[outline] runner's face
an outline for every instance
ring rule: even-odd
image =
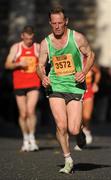
[[[28,35],[30,34],[25,33],[24,32],[21,36],[23,40],[25,45],[28,47],[32,46],[33,42],[34,34]]]
[[[60,13],[56,14],[51,14],[50,24],[52,28],[52,30],[55,36],[62,36],[64,34],[66,27],[67,21],[64,16],[63,13]]]

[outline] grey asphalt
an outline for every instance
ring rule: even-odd
[[[41,127],[36,135],[37,143],[39,144],[40,150],[37,152],[20,153],[20,148],[22,144],[22,138],[18,126],[14,124],[10,125],[9,123],[5,125],[2,122],[0,125],[0,180],[111,180],[111,124],[100,124],[92,126],[93,138],[93,143],[82,151],[81,152],[75,151],[73,149],[75,143],[75,139],[71,136],[70,138],[71,146],[71,150],[72,156],[74,160],[74,173],[69,175],[61,174],[57,171],[64,165],[64,160],[60,148],[56,139],[54,133],[46,133],[49,131],[43,131],[44,127]]]

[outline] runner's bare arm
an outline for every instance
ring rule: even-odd
[[[37,72],[42,81],[43,86],[46,87],[50,84],[49,78],[46,76],[45,66],[47,61],[48,53],[48,48],[45,40],[43,40],[40,45],[39,61],[39,64],[37,68]]]
[[[92,83],[98,84],[100,82],[101,74],[99,67],[96,65],[95,64],[92,68],[92,69],[94,73],[94,82]]]
[[[77,75],[76,80],[80,82],[83,82],[85,79],[85,77],[89,70],[90,70],[94,63],[94,53],[91,49],[88,42],[85,37],[81,34],[76,32],[75,35],[77,44],[80,51],[86,58],[86,63],[82,71],[83,72],[77,73]]]
[[[24,67],[22,68],[26,67],[26,63],[24,62],[16,62],[16,58],[17,48],[17,43],[15,44],[11,47],[8,55],[6,59],[5,66],[6,69],[11,69],[12,70],[17,68]]]
[[[94,73],[94,80],[92,86],[94,92],[97,92],[99,89],[99,84],[101,76],[101,73],[99,67],[96,65],[95,64],[92,68],[92,69]]]
[[[38,43],[36,43],[36,52],[35,52],[37,57],[39,57],[40,48],[40,44]]]

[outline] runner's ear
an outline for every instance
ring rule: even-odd
[[[51,25],[51,21],[49,21],[50,26]]]
[[[67,27],[68,22],[68,18],[66,18],[65,26],[66,25]]]
[[[23,33],[21,33],[21,39],[23,39],[24,35],[23,37]]]

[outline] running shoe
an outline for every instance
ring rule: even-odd
[[[78,147],[82,149],[86,144],[86,136],[82,130],[81,128],[81,130],[77,136],[76,137],[77,145],[80,146]]]
[[[91,131],[85,128],[83,128],[83,131],[86,136],[86,143],[87,145],[92,143],[93,139],[91,132]]]
[[[82,147],[81,149],[78,145],[75,145],[74,150],[78,151],[82,151]]]
[[[38,151],[39,149],[38,145],[37,145],[35,140],[31,141],[30,142],[30,149],[28,150],[33,151]]]
[[[30,150],[30,145],[28,141],[24,141],[22,146],[21,149],[22,152],[29,152]]]
[[[65,164],[64,168],[60,169],[60,171],[58,172],[68,174],[72,172],[73,166],[73,161],[66,161]]]

